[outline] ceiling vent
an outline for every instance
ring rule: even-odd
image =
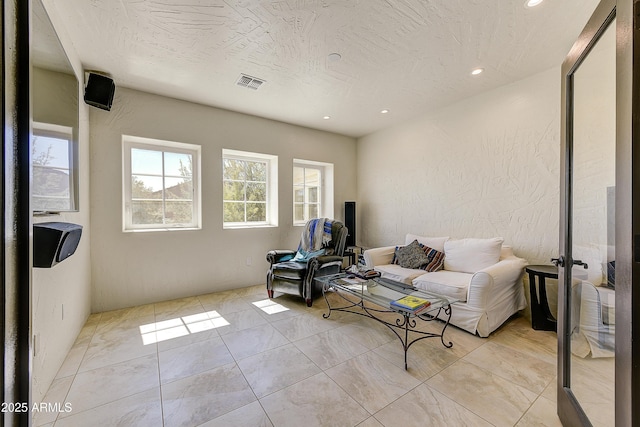
[[[249,88],[250,89],[257,90],[265,81],[254,77],[243,74],[241,74],[236,83],[236,84],[240,86]]]

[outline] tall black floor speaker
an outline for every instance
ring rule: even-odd
[[[356,201],[345,201],[345,225],[348,229],[348,233],[346,241],[346,246],[356,246]]]

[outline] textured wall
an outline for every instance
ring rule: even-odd
[[[267,264],[265,257],[267,250],[283,248],[296,249],[302,227],[293,227],[292,179],[294,158],[333,163],[335,184],[334,205],[335,218],[343,218],[343,201],[354,199],[356,192],[356,141],[351,138],[259,118],[118,87],[111,112],[91,109],[91,122],[92,286],[92,310],[96,312],[257,284],[266,283]],[[202,145],[202,207],[203,229],[196,231],[143,232],[122,233],[122,134]],[[222,229],[222,152],[223,148],[278,155],[279,169],[279,226],[249,229]]]
[[[516,253],[532,263],[546,262],[558,251],[560,119],[560,69],[555,68],[526,79],[460,102],[402,125],[378,132],[358,140],[358,187],[360,243],[366,248],[402,242],[407,232],[429,236],[474,237],[504,236],[505,243],[513,246]]]

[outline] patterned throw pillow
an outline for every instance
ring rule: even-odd
[[[607,286],[613,289],[615,288],[615,260],[607,263]]]
[[[444,265],[445,253],[441,252],[427,246],[421,245],[421,246],[429,260],[429,262],[421,267],[420,268],[428,272],[433,272],[438,271],[442,269]]]
[[[417,269],[428,263],[429,259],[416,239],[413,242],[406,246],[399,248],[395,253],[395,257],[397,260],[399,265],[404,268]]]
[[[426,259],[420,256],[417,258],[422,260],[424,263],[417,267],[407,267],[401,264],[398,254],[403,249],[415,244],[418,240],[414,240],[410,245],[404,246],[396,246],[391,263],[407,268],[417,268],[422,269],[428,272],[433,272],[441,270],[444,265],[445,254],[442,252],[419,243],[418,244],[420,248],[426,256]]]

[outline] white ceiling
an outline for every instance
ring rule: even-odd
[[[73,74],[73,69],[71,65],[68,61],[64,50],[57,37],[53,27],[41,2],[39,1],[32,1],[32,15],[31,24],[32,28],[31,37],[31,52],[32,64],[39,67],[53,70],[69,74]]]
[[[66,0],[55,4],[85,69],[106,72],[114,78],[116,85],[356,137],[362,136],[481,92],[510,83],[561,64],[599,0],[547,0],[535,8],[526,8],[523,0],[120,0]],[[235,85],[241,72],[267,81],[257,91]],[[486,71],[475,77],[469,73],[477,66]],[[327,56],[339,52],[341,60],[332,62]],[[388,114],[380,114],[381,109],[391,110]]]

